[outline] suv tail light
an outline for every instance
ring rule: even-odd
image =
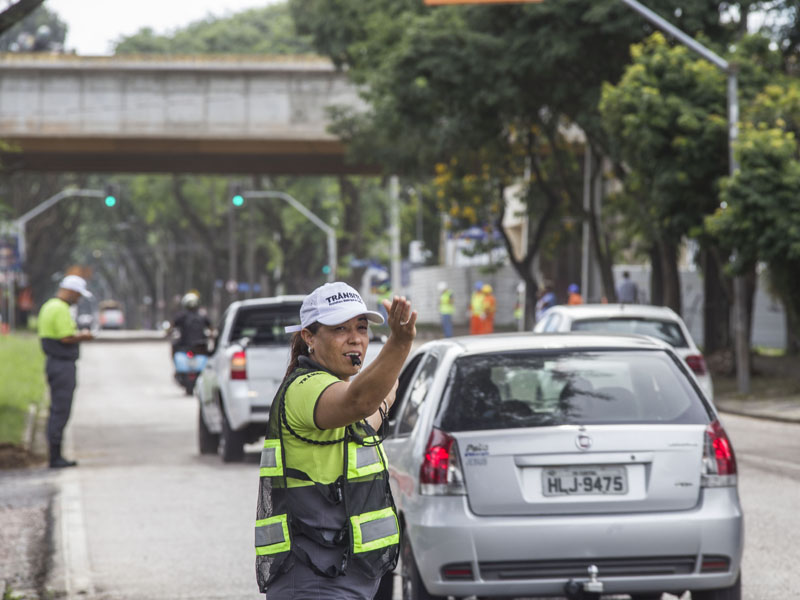
[[[691,369],[697,376],[701,376],[705,375],[707,371],[706,366],[704,359],[702,355],[690,355],[685,357],[685,361]]]
[[[247,378],[246,368],[247,360],[245,351],[235,351],[231,359],[231,380],[246,380]]]
[[[434,428],[429,437],[423,462],[420,468],[420,491],[422,495],[465,495],[466,491],[456,442],[454,438],[444,431]]]
[[[718,420],[714,420],[706,429],[703,459],[703,470],[701,482],[702,487],[724,487],[737,485],[737,467],[734,452],[728,436]]]

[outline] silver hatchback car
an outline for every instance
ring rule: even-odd
[[[647,336],[571,334],[509,334],[444,339],[425,344],[411,357],[402,373],[385,446],[388,455],[391,484],[401,521],[403,598],[556,596],[572,598],[599,598],[601,594],[628,594],[636,600],[691,590],[693,600],[740,600],[743,524],[734,451],[714,408],[705,398],[685,364],[670,346]]]

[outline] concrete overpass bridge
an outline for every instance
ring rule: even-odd
[[[363,106],[353,85],[325,59],[310,57],[91,57],[0,54],[0,140],[13,144],[15,151],[0,154],[5,167],[35,171],[240,173],[247,174],[327,174],[376,172],[375,166],[346,163],[344,145],[326,130],[328,123],[326,108],[331,105]]]

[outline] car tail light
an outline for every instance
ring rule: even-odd
[[[701,573],[727,572],[730,568],[730,561],[728,557],[711,555],[703,555],[701,561]]]
[[[456,440],[444,431],[434,428],[429,437],[423,462],[420,468],[421,495],[462,495],[466,493]]]
[[[243,380],[247,379],[246,366],[247,363],[245,351],[235,351],[231,359],[231,380]]]
[[[706,428],[703,461],[702,487],[724,487],[737,485],[737,467],[734,452],[728,436],[717,419]]]
[[[441,572],[443,580],[474,580],[471,563],[458,563],[456,564],[450,564],[446,565],[441,568]]]
[[[187,351],[187,358],[191,359],[192,358],[194,357],[194,353],[191,351]]]
[[[704,359],[702,355],[690,355],[685,358],[686,362],[691,369],[697,376],[701,376],[705,375],[707,371],[706,366]]]

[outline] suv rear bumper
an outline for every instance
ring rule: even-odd
[[[743,519],[736,488],[704,489],[696,509],[675,512],[527,517],[477,517],[469,511],[466,497],[421,497],[414,511],[422,517],[416,522],[406,510],[405,523],[421,576],[430,594],[445,596],[561,594],[568,579],[588,580],[587,565],[597,564],[600,569],[598,578],[604,585],[604,593],[671,592],[729,587],[734,585],[739,571],[743,546]],[[442,575],[443,565],[470,564],[474,579],[445,580]],[[702,556],[728,557],[728,569],[701,573]]]

